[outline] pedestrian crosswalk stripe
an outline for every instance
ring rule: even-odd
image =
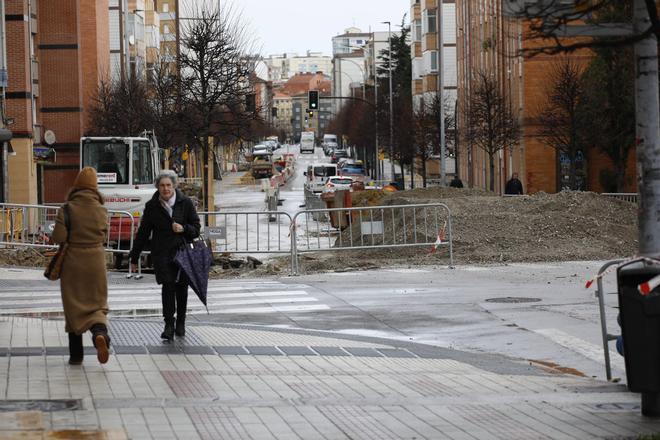
[[[290,286],[277,282],[269,282],[211,283],[207,294],[209,311],[213,313],[259,313],[298,312],[330,309],[303,289],[309,286],[296,284]],[[61,296],[58,288],[35,291],[20,291],[15,289],[0,292],[0,315],[31,313],[62,313]],[[118,286],[109,287],[108,301],[111,313],[121,314],[132,313],[158,313],[161,307],[161,287],[157,285],[140,286],[137,290],[128,288],[124,285]],[[206,313],[206,308],[196,298],[194,293],[190,290],[188,307],[191,313]],[[296,290],[284,290],[288,287]]]
[[[259,297],[308,295],[307,291],[301,290],[271,290],[273,291],[225,293],[218,295],[213,290],[207,293],[207,298],[212,298],[216,296],[224,298],[250,298]],[[108,299],[110,302],[117,301],[139,301],[153,299],[156,294],[160,299],[160,289],[149,292],[145,291],[138,292],[143,294],[148,293],[152,293],[155,295],[147,296],[138,296],[131,291],[127,291],[120,294],[112,290],[108,292]],[[0,296],[0,308],[2,305],[3,300],[10,301],[27,301],[46,300],[52,298],[60,298],[60,291],[50,293],[37,293],[30,295],[23,295],[23,294],[5,297]],[[191,289],[189,293],[194,295]]]

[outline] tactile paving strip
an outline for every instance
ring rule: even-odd
[[[163,330],[164,324],[156,322],[144,321],[125,321],[111,320],[109,331],[114,345],[123,346],[143,346],[141,345],[153,346],[162,345],[162,340],[160,336]],[[194,328],[188,326],[186,329],[186,334],[184,338],[174,338],[173,345],[200,346],[209,345],[195,334]]]

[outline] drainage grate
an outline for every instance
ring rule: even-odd
[[[6,400],[0,401],[0,412],[36,411],[46,412],[50,412],[72,410],[79,410],[83,409],[83,405],[81,399],[55,399],[51,400]]]
[[[485,300],[486,302],[501,303],[525,303],[538,302],[542,300],[540,298],[518,297],[502,297],[498,298],[490,298]]]

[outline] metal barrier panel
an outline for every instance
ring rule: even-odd
[[[614,198],[625,201],[633,203],[637,203],[638,198],[638,194],[636,193],[602,193],[601,195],[608,197]]]
[[[603,286],[603,276],[611,266],[616,266],[623,262],[624,260],[619,259],[606,262],[600,269],[597,276],[597,285],[596,296],[599,302],[599,310],[601,325],[601,334],[604,352],[604,356],[606,375],[608,381],[612,381],[611,362],[609,347],[609,341],[617,340],[617,336],[609,333],[607,328],[605,304],[605,294]]]
[[[17,246],[39,248],[57,248],[51,240],[51,236],[54,229],[57,216],[60,206],[56,205],[0,204],[0,245],[7,246]],[[108,210],[108,219],[107,226],[108,232],[105,242],[105,249],[109,252],[127,254],[131,249],[137,226],[138,219],[134,218],[130,212],[124,211]]]
[[[290,254],[292,260],[291,267],[293,271],[293,257],[294,253],[292,245],[292,218],[288,213],[276,211],[247,211],[243,212],[198,212],[203,225],[207,216],[209,221],[209,226],[204,228],[203,233],[211,241],[213,253],[260,254]]]
[[[203,224],[205,217],[209,216],[209,226],[203,231],[205,235],[214,245],[214,252],[243,253],[289,253],[291,249],[290,229],[291,223],[291,217],[287,212],[271,211],[248,211],[244,212],[198,212]]]
[[[347,249],[367,249],[428,246],[436,249],[441,246],[449,247],[450,266],[453,264],[453,254],[451,212],[446,204],[421,204],[419,205],[404,205],[304,210],[297,213],[293,219],[295,234],[294,260],[297,268],[297,253],[324,251],[339,251]]]

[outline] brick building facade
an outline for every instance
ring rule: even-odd
[[[561,171],[561,164],[567,159],[560,157],[554,149],[544,144],[537,135],[537,115],[546,100],[547,89],[553,65],[566,56],[576,65],[587,66],[592,56],[589,51],[579,51],[566,55],[540,55],[526,59],[518,55],[520,50],[530,48],[541,43],[524,38],[526,33],[524,22],[507,18],[501,14],[501,0],[468,0],[457,3],[458,101],[457,126],[460,134],[465,128],[467,111],[473,91],[477,83],[477,72],[483,72],[495,79],[502,95],[508,98],[511,107],[521,123],[522,134],[517,144],[507,146],[495,156],[495,192],[502,193],[507,180],[514,172],[518,173],[527,194],[540,191],[555,193],[565,185]],[[488,188],[489,177],[489,160],[486,152],[467,144],[459,135],[458,160],[460,177],[472,187]],[[611,162],[593,148],[583,152],[582,189],[599,192],[604,191],[600,177],[601,172],[612,168]],[[634,150],[629,157],[626,187],[626,191],[636,191],[635,170],[634,166],[635,156]]]
[[[79,168],[79,139],[85,132],[89,109],[101,78],[107,77],[109,64],[108,23],[108,0],[60,0],[56,1],[14,0],[6,3],[5,15],[7,36],[8,82],[6,108],[7,117],[14,119],[12,147],[16,153],[8,161],[9,200],[17,203],[62,202]],[[47,130],[55,135],[56,142],[52,145],[56,153],[54,163],[35,163],[33,148],[44,146],[44,134]]]

